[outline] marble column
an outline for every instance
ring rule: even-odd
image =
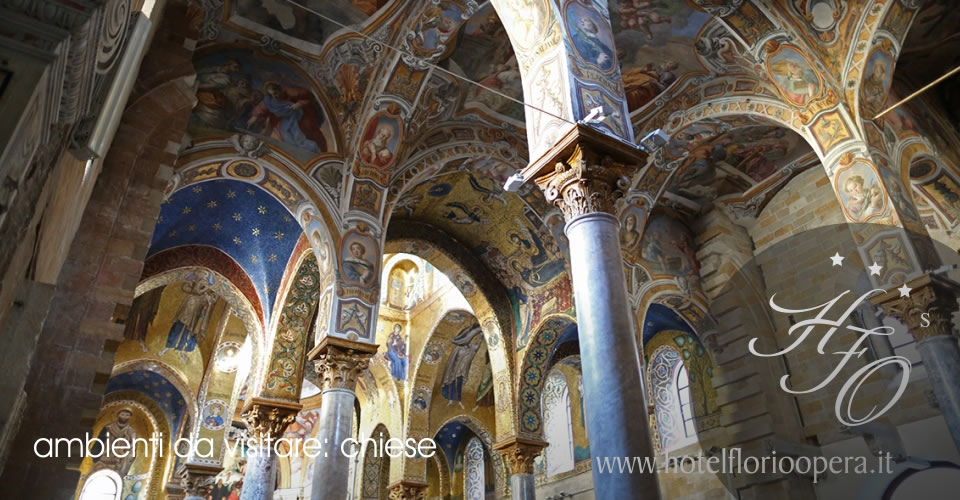
[[[389,500],[425,500],[428,486],[428,484],[416,483],[408,481],[399,481],[389,485]]]
[[[907,326],[917,342],[917,347],[931,382],[936,399],[957,449],[960,450],[960,347],[956,338],[952,333],[952,316],[958,309],[957,299],[960,288],[954,283],[936,275],[926,274],[905,284],[911,289],[908,297],[903,297],[897,288],[873,298],[873,302],[881,306],[886,314],[897,318]]]
[[[185,500],[205,500],[214,485],[214,477],[223,469],[220,467],[214,467],[187,463],[182,471],[181,482],[184,488]]]
[[[499,451],[509,466],[510,472],[511,500],[535,500],[534,460],[548,443],[536,440],[517,438],[511,438],[510,440],[495,444],[494,449]]]
[[[567,222],[565,231],[569,241],[571,276],[574,290],[582,368],[586,417],[592,457],[596,460],[655,456],[648,422],[635,327],[627,297],[615,204],[630,186],[630,178],[646,165],[646,154],[634,146],[582,124],[577,124],[559,138],[553,148],[523,170],[521,174],[526,180],[533,179],[543,191],[546,198],[561,208]],[[596,498],[629,498],[660,499],[656,473],[602,473],[596,465],[593,469]]]
[[[367,368],[370,359],[378,347],[326,337],[310,354],[310,359],[314,360],[316,372],[321,382],[321,403],[316,436],[323,450],[314,463],[311,500],[338,499],[347,498],[349,489],[349,470],[351,457],[344,453],[355,453],[354,447],[346,446],[341,449],[343,441],[351,437],[354,408],[356,381],[361,372]]]
[[[293,421],[301,408],[300,404],[254,397],[244,408],[242,415],[248,429],[248,456],[245,468],[240,500],[255,500],[272,499],[274,490],[276,474],[276,456],[274,452],[274,442],[281,437],[284,430]]]

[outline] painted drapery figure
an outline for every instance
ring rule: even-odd
[[[400,324],[395,324],[394,328],[387,341],[387,349],[386,356],[390,363],[390,374],[397,380],[405,380],[406,378],[408,365],[407,348],[406,342],[401,332],[402,328]]]
[[[456,402],[462,406],[462,391],[464,382],[468,374],[473,359],[480,347],[482,339],[482,330],[479,324],[475,323],[463,329],[452,341],[454,348],[448,360],[444,371],[441,390],[443,397],[447,399],[449,404]]]
[[[214,275],[203,273],[195,280],[185,282],[182,286],[182,290],[186,294],[181,303],[167,337],[165,347],[157,353],[161,357],[172,349],[178,351],[182,361],[186,364],[187,360],[186,353],[194,350],[197,344],[202,341],[208,327],[211,311],[218,298],[217,294],[211,290],[215,283]]]
[[[314,96],[306,89],[282,85],[276,82],[267,82],[264,87],[266,94],[261,102],[253,108],[248,127],[265,121],[264,133],[275,139],[307,151],[318,153],[326,151],[326,141],[320,129],[322,117],[314,103]]]
[[[101,470],[112,470],[116,472],[122,477],[126,476],[136,456],[136,447],[129,448],[130,452],[124,453],[122,457],[110,453],[114,450],[112,442],[118,440],[132,445],[137,437],[137,433],[129,423],[133,412],[127,408],[121,408],[116,415],[116,420],[103,427],[98,435],[100,447],[95,443],[90,455],[98,456],[92,469],[91,474]],[[124,449],[118,445],[117,450]]]

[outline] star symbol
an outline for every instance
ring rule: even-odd
[[[265,206],[261,205],[259,205],[258,208],[258,213],[262,215],[267,213],[267,210]]]
[[[200,186],[196,186],[192,189],[194,193],[201,193],[202,191],[202,187]]]
[[[235,221],[239,221],[238,222],[242,220],[242,215],[239,213],[234,213],[232,217]]]
[[[207,207],[210,208],[216,208],[217,206],[217,202],[214,200],[212,200],[208,202]]]
[[[236,235],[233,239],[233,241],[235,245],[239,245],[242,244],[242,240],[238,237]]]
[[[183,208],[182,213],[182,214],[187,215],[191,213],[192,212],[192,208],[188,206],[187,206]]]
[[[228,199],[232,199],[236,197],[236,192],[232,191],[233,190],[228,190],[226,194],[226,196]]]
[[[260,233],[260,229],[258,228],[253,228],[252,231],[252,235],[256,237],[259,237]]]
[[[878,265],[874,260],[873,265],[869,266],[868,267],[869,270],[871,275],[875,275],[879,276],[882,268],[882,266]]]
[[[836,252],[834,256],[830,257],[830,259],[832,262],[832,266],[842,266],[842,262],[845,257],[840,256],[838,251]]]
[[[258,257],[255,255],[251,255],[250,259],[252,263],[257,263],[258,261]]]
[[[213,229],[216,231],[218,231],[222,229],[222,225],[218,222],[218,223],[213,224]]]
[[[899,288],[896,290],[900,291],[900,297],[909,297],[912,289],[906,286],[908,285],[904,284]]]

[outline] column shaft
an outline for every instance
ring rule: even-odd
[[[535,500],[535,482],[533,474],[525,473],[520,474],[513,474],[510,479],[512,494],[511,496],[512,500]]]
[[[597,459],[620,457],[655,457],[650,437],[637,343],[626,293],[619,239],[619,221],[611,215],[600,211],[578,216],[567,224],[566,231],[570,244],[571,272],[575,296],[583,377],[586,416],[592,456]],[[660,499],[656,473],[636,473],[632,474],[602,473],[594,466],[593,471],[596,498],[629,498]]]
[[[960,348],[955,337],[951,335],[936,335],[917,342],[917,347],[932,383],[934,393],[956,447],[960,451]]]
[[[243,480],[243,487],[241,491],[241,500],[257,500],[272,499],[276,480],[276,458],[270,446],[257,446],[249,449]]]
[[[355,395],[351,390],[334,388],[323,391],[318,426],[317,438],[321,444],[323,451],[315,460],[313,474],[311,500],[319,500],[339,498],[347,499],[350,486],[348,482],[351,458],[340,451],[342,442],[351,437]],[[354,452],[351,448],[346,452]]]

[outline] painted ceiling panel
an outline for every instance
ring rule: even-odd
[[[161,374],[147,370],[136,370],[112,376],[107,383],[105,394],[109,394],[113,392],[126,390],[139,392],[153,400],[163,411],[168,420],[171,429],[179,429],[181,421],[186,412],[186,402],[178,389]]]
[[[268,317],[273,308],[274,297],[279,286],[287,263],[302,231],[294,219],[279,202],[259,188],[239,181],[227,180],[216,180],[190,186],[175,193],[163,204],[149,252],[148,257],[166,249],[186,245],[205,245],[219,249],[235,260],[251,278],[264,306],[264,314]]]
[[[685,332],[695,335],[695,332],[691,328],[678,314],[668,307],[661,304],[650,304],[644,319],[643,334],[643,343],[645,344],[658,333],[665,330],[673,330]]]

